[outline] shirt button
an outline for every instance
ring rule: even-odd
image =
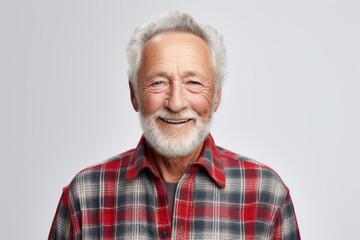
[[[163,239],[165,239],[168,235],[169,234],[165,231],[163,231],[160,233],[160,237]]]

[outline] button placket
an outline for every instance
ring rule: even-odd
[[[167,238],[168,235],[167,231],[164,230],[160,232],[160,237],[163,239]]]

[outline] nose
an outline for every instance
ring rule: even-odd
[[[165,107],[172,111],[173,112],[179,112],[183,110],[187,107],[187,102],[185,94],[186,94],[183,84],[179,81],[174,81],[171,85],[170,87],[169,94],[165,102]]]

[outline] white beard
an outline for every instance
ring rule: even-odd
[[[196,112],[192,111],[185,111],[175,114],[165,110],[159,110],[152,115],[145,118],[140,111],[140,118],[144,136],[148,144],[160,154],[166,157],[179,157],[188,155],[196,149],[205,139],[209,133],[212,119],[212,115],[211,113],[207,119],[202,120]],[[195,126],[189,129],[183,130],[176,129],[164,130],[160,129],[156,122],[159,117],[171,119],[172,118],[193,119],[195,122]]]

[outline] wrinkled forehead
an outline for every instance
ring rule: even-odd
[[[195,71],[193,72],[210,71],[213,75],[213,70],[210,51],[207,43],[197,36],[191,33],[171,32],[156,35],[147,42],[143,50],[140,70],[148,72],[158,71],[160,67],[162,71],[175,66],[184,71],[188,72]]]

